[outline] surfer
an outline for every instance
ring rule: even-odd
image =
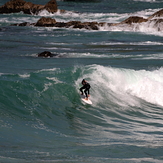
[[[89,95],[90,97],[89,90],[91,87],[89,83],[84,79],[83,79],[81,83],[82,83],[83,86],[80,88],[81,94],[82,96],[83,94],[83,89],[86,89],[84,91],[86,98],[84,99],[88,100]]]

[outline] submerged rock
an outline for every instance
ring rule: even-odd
[[[55,57],[60,56],[58,54],[54,54],[48,51],[43,51],[45,52],[42,52],[36,55],[39,57],[47,57],[45,58],[50,57]]]
[[[26,14],[37,14],[41,11],[46,9],[48,12],[52,13],[57,12],[58,9],[57,6],[56,0],[51,0],[45,5],[34,4],[30,2],[27,2],[23,0],[10,0],[10,1],[6,3],[2,6],[0,8],[0,12],[1,14],[6,13],[14,13],[21,12],[21,11],[25,13]]]

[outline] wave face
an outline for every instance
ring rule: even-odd
[[[160,140],[162,136],[162,131],[163,99],[161,94],[163,86],[162,82],[163,72],[163,68],[153,71],[135,70],[97,65],[89,65],[87,66],[74,66],[73,68],[65,69],[53,68],[55,69],[47,69],[25,74],[1,74],[1,96],[0,100],[1,110],[1,150],[2,160],[8,159],[13,156],[15,162],[27,159],[36,161],[41,160],[45,162],[49,160],[54,160],[58,159],[64,161],[68,160],[71,161],[79,160],[81,163],[85,160],[89,162],[95,160],[96,162],[105,160],[119,162],[132,162],[132,157],[136,162],[144,158],[148,161],[152,161],[148,154],[156,152],[156,160],[162,157]],[[83,78],[87,79],[91,85],[91,99],[94,105],[86,105],[81,102],[79,96],[79,91],[80,83]],[[117,159],[117,153],[121,154]],[[86,156],[91,155],[91,159]]]
[[[161,69],[152,71],[140,70],[137,71],[129,69],[123,69],[107,67],[96,65],[98,66],[90,66],[90,68],[93,72],[90,74],[83,75],[85,79],[88,75],[93,84],[95,92],[92,93],[97,95],[96,100],[97,102],[100,98],[104,99],[105,96],[108,102],[108,99],[114,103],[114,99],[116,104],[120,102],[121,100],[119,99],[122,99],[122,105],[126,103],[128,105],[134,106],[138,104],[136,99],[136,104],[134,104],[134,98],[138,98],[147,101],[147,102],[163,106],[162,100],[163,98],[161,94],[162,90],[163,71],[162,67]],[[131,101],[130,103],[130,99],[131,97]]]

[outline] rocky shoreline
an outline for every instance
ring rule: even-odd
[[[54,19],[46,17],[43,17],[39,19],[36,23],[25,22],[21,23],[11,24],[13,26],[28,26],[45,27],[50,27],[67,28],[75,28],[80,29],[95,30],[99,30],[100,27],[105,27],[106,25],[111,27],[112,26],[118,26],[123,25],[125,24],[130,26],[134,23],[139,23],[139,24],[144,22],[148,22],[153,24],[153,27],[157,28],[158,31],[163,31],[163,19],[159,18],[155,19],[145,19],[142,17],[134,16],[132,16],[119,23],[114,23],[100,22],[86,22],[76,21],[62,22],[58,22]]]
[[[139,23],[147,22],[151,23],[158,28],[158,31],[162,31],[163,29],[163,18],[162,20],[163,14],[163,9],[162,9],[150,16],[146,19],[142,17],[134,16],[132,16],[123,21],[119,23],[96,22],[84,22],[78,21],[62,22],[58,22],[54,19],[46,17],[43,17],[39,19],[36,23],[25,22],[21,23],[11,24],[14,26],[28,26],[47,27],[71,28],[86,29],[91,30],[97,30],[101,27],[108,26],[117,26],[126,24],[131,26],[134,23]],[[23,0],[10,0],[10,1],[6,3],[2,6],[0,8],[0,14],[7,13],[12,13],[21,12],[21,11],[25,14],[37,14],[41,11],[43,10],[47,10],[50,13],[54,13],[58,11],[65,12],[64,10],[59,10],[57,4],[56,0],[50,0],[46,5],[42,5],[34,4],[30,2],[27,2]]]

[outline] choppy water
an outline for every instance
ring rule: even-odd
[[[135,163],[139,162],[162,163],[163,159],[163,72],[162,64],[163,54],[163,33],[151,24],[143,23],[140,25],[136,24],[132,27],[123,26],[114,28],[106,26],[97,31],[91,31],[83,29],[77,29],[29,27],[18,27],[10,26],[11,23],[36,22],[41,16],[51,17],[57,20],[66,22],[72,20],[106,22],[111,23],[117,23],[131,16],[141,16],[146,18],[155,12],[161,9],[163,0],[118,0],[116,1],[103,0],[86,3],[58,1],[58,8],[68,10],[65,14],[58,13],[54,14],[50,14],[44,11],[37,15],[26,15],[22,13],[0,15],[0,129],[0,162],[4,163],[35,162],[88,162]],[[91,85],[91,99],[94,105],[86,105],[82,103],[79,97],[79,89],[82,78],[87,79]],[[47,50],[59,54],[63,58],[38,58],[36,54]],[[45,1],[38,1],[36,0],[32,3],[43,4],[48,3]],[[4,4],[7,0],[1,0],[0,5]]]

